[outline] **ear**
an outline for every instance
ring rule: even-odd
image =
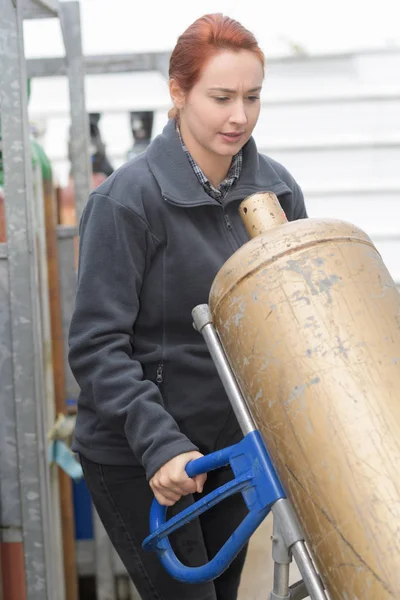
[[[172,101],[176,109],[182,110],[185,104],[186,95],[175,79],[171,78],[169,81],[169,90]]]

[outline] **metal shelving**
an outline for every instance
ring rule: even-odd
[[[0,244],[0,364],[1,382],[0,397],[2,433],[0,440],[1,462],[0,512],[1,540],[3,544],[23,544],[23,550],[27,600],[57,600],[64,597],[61,583],[58,579],[52,527],[54,523],[51,507],[50,477],[47,454],[47,441],[44,417],[45,393],[43,355],[43,336],[39,284],[39,269],[36,222],[27,107],[27,73],[23,39],[23,20],[52,17],[60,19],[66,54],[67,74],[69,79],[71,106],[71,124],[74,140],[72,148],[72,166],[79,206],[82,207],[88,196],[90,184],[89,145],[84,96],[84,75],[78,2],[59,3],[55,0],[0,0],[0,86],[2,143],[7,243]]]

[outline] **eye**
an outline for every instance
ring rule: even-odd
[[[229,100],[229,97],[215,97],[214,99],[219,103],[223,103]]]
[[[247,99],[251,102],[257,102],[255,101],[260,100],[260,97],[258,96],[249,96]]]

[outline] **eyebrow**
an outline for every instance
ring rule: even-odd
[[[236,93],[236,90],[231,89],[222,87],[212,87],[208,89],[210,90],[208,91],[219,91],[227,93],[232,93],[230,94]],[[260,87],[253,88],[247,91],[250,92],[256,92],[261,91],[262,87],[263,86],[258,86]]]

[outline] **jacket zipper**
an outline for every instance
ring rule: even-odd
[[[240,246],[240,244],[236,238],[232,224],[229,218],[228,214],[225,213],[224,209],[222,209],[223,211],[223,215],[226,227],[228,231],[228,237],[232,246],[233,250],[236,251]]]
[[[162,286],[163,293],[162,304],[162,338],[161,359],[158,365],[156,375],[156,383],[159,388],[162,383],[164,378],[163,376],[164,368],[164,361],[166,330],[166,286],[165,282],[166,274],[166,269],[165,265],[166,259],[164,249],[163,260],[163,270],[162,279],[163,277]]]
[[[162,362],[158,365],[157,369],[156,378],[156,382],[157,386],[160,386],[163,381],[163,364]]]
[[[228,216],[225,212],[224,215],[224,217],[228,230],[232,230],[232,226]]]

